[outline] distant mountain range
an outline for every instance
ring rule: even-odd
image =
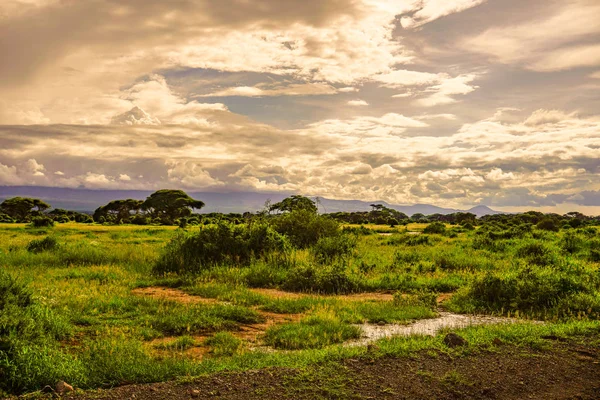
[[[39,198],[50,204],[55,208],[62,208],[77,211],[94,211],[97,207],[104,205],[113,200],[129,198],[143,200],[154,191],[132,190],[100,190],[29,186],[0,186],[0,202],[7,198],[18,196]],[[207,204],[200,212],[205,213],[215,212],[228,213],[242,213],[246,211],[254,212],[263,209],[266,201],[279,202],[291,193],[238,192],[226,193],[200,192],[188,192],[189,196],[203,201]],[[338,212],[367,211],[371,210],[370,204],[380,204],[404,213],[409,216],[419,213],[426,215],[435,214],[448,214],[461,211],[470,212],[478,216],[503,213],[482,205],[465,210],[444,208],[426,204],[404,205],[396,205],[381,201],[336,200],[319,197],[319,211],[325,213]]]

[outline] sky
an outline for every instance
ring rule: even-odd
[[[279,191],[339,199],[384,200],[394,204],[424,203],[460,209],[482,204],[501,210],[577,211],[600,215],[600,2],[596,0],[309,0],[1,0],[0,5],[0,185],[27,185],[98,189],[145,189],[176,188],[192,191]]]

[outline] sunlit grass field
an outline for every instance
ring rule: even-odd
[[[7,287],[21,287],[32,296],[24,305],[25,313],[7,308],[0,319],[0,327],[20,324],[10,333],[11,355],[0,360],[0,372],[6,392],[19,393],[36,390],[62,379],[82,389],[183,378],[218,371],[276,366],[299,367],[310,363],[364,355],[373,350],[343,345],[362,336],[359,324],[399,324],[436,316],[440,308],[460,313],[482,313],[522,318],[520,323],[466,328],[460,332],[470,345],[450,351],[442,342],[443,335],[390,338],[378,342],[377,355],[407,355],[425,349],[459,352],[472,352],[494,347],[494,338],[519,345],[547,346],[544,336],[594,335],[600,332],[600,265],[593,255],[599,236],[595,227],[558,233],[539,231],[516,237],[489,241],[476,231],[447,226],[449,234],[424,234],[427,223],[393,227],[365,225],[362,234],[352,234],[357,243],[349,255],[327,262],[317,262],[312,249],[294,250],[284,259],[257,259],[245,265],[216,265],[194,274],[157,274],[154,267],[163,254],[165,245],[182,230],[175,227],[83,224],[67,223],[37,230],[23,224],[0,224],[0,273],[4,273]],[[441,294],[450,299],[438,305],[435,298]],[[187,236],[206,227],[188,227]]]

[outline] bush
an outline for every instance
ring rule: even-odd
[[[307,248],[317,243],[321,238],[326,237],[335,236],[339,234],[339,222],[326,216],[322,216],[307,210],[297,210],[277,216],[272,220],[272,225],[276,231],[288,237],[291,243],[298,248]]]
[[[445,233],[446,229],[445,225],[443,223],[439,222],[433,222],[426,227],[423,232],[427,234],[441,234]]]
[[[54,226],[54,221],[52,218],[45,216],[37,216],[39,217],[34,217],[31,221],[31,226],[37,228],[47,227],[51,227]]]
[[[422,306],[426,307],[430,309],[435,309],[437,306],[437,293],[433,292],[425,291],[420,291],[414,294],[405,294],[397,291],[394,295],[394,305],[401,307],[409,307]]]
[[[360,291],[361,286],[357,279],[351,276],[342,264],[338,264],[327,267],[317,267],[313,265],[307,265],[299,266],[290,271],[283,285],[284,289],[292,291],[310,292],[328,294],[341,294],[352,293]]]
[[[32,240],[27,246],[27,251],[34,253],[39,253],[41,252],[54,250],[59,247],[57,241],[54,237],[48,236],[43,239],[37,240]]]
[[[311,252],[318,263],[330,263],[337,259],[351,255],[356,245],[356,237],[354,236],[340,234],[335,236],[320,238],[316,244],[312,247]]]
[[[213,226],[207,226],[198,232],[190,235],[179,233],[166,247],[161,257],[154,267],[153,272],[159,275],[170,273],[198,273],[206,269],[219,265],[229,264],[238,265],[248,265],[252,260],[264,257],[271,252],[288,252],[289,246],[288,241],[266,224],[234,225],[223,222]]]
[[[240,353],[243,349],[243,344],[242,340],[234,336],[228,332],[218,332],[213,337],[207,338],[203,343],[211,347],[210,353],[216,356],[232,356]]]
[[[528,266],[520,266],[516,269],[504,272],[495,271],[476,278],[463,290],[458,293],[451,301],[453,305],[457,305],[460,311],[470,312],[482,310],[487,311],[518,311],[526,313],[558,315],[563,315],[580,312],[600,312],[600,300],[595,293],[599,283],[599,277],[580,270],[559,270],[555,268]],[[582,302],[581,298],[588,298],[589,302]],[[569,301],[578,297],[578,302]]]
[[[540,221],[536,226],[537,229],[548,231],[557,232],[559,231],[559,227],[554,220],[553,220],[549,218],[545,218]]]
[[[573,254],[577,252],[583,248],[584,244],[584,239],[575,233],[570,231],[565,233],[561,241],[561,248],[569,254]]]
[[[285,349],[290,350],[322,348],[335,343],[341,343],[347,340],[352,339],[359,338],[361,333],[360,328],[341,322],[332,311],[321,310],[299,322],[274,326],[268,329],[265,336],[265,343],[278,349]]]
[[[528,241],[518,248],[516,253],[518,257],[524,258],[531,263],[538,265],[544,266],[554,264],[557,262],[557,256],[549,246],[542,242],[536,241]]]
[[[68,356],[61,353],[56,341],[64,338],[70,334],[70,327],[67,321],[52,314],[50,310],[42,306],[36,302],[30,289],[24,284],[18,281],[8,274],[0,270],[0,392],[18,393],[28,390],[38,390],[44,385],[53,385],[60,376],[58,374],[70,375],[69,366],[67,366]]]
[[[6,214],[2,213],[0,213],[0,223],[13,223],[15,222],[13,218]]]

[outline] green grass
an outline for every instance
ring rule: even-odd
[[[587,228],[556,232],[487,226],[471,231],[448,226],[445,234],[407,235],[405,227],[369,226],[365,229],[394,232],[391,236],[361,234],[353,236],[356,243],[336,251],[337,242],[321,243],[318,253],[311,248],[290,251],[285,257],[263,257],[235,265],[227,262],[209,267],[193,275],[153,276],[152,269],[177,229],[171,227],[110,226],[68,223],[40,230],[20,224],[0,224],[0,272],[8,274],[31,300],[31,305],[0,307],[0,327],[10,326],[9,331],[0,332],[0,391],[19,393],[34,391],[61,379],[84,389],[139,382],[153,382],[226,370],[232,371],[268,367],[306,368],[317,363],[336,363],[344,358],[368,356],[365,348],[346,348],[341,343],[361,335],[354,323],[402,323],[435,316],[431,299],[434,293],[457,292],[445,306],[455,311],[513,315],[546,320],[545,324],[522,323],[513,325],[472,327],[459,331],[469,344],[463,348],[449,349],[442,342],[444,331],[435,337],[394,338],[380,341],[374,356],[413,356],[422,351],[447,352],[457,355],[498,350],[493,343],[496,338],[509,345],[543,348],[553,344],[543,336],[554,336],[576,340],[596,340],[600,334],[600,262],[593,251],[600,251],[598,231]],[[270,353],[249,351],[246,343],[234,335],[244,325],[264,322],[263,312],[283,314],[304,314],[301,321],[272,326],[265,335],[265,343],[284,350]],[[218,300],[213,303],[182,303],[132,294],[132,289],[150,286],[177,288],[189,294]],[[340,299],[325,294],[365,292],[398,291],[406,295],[389,302]],[[285,289],[303,293],[302,297],[276,298],[250,290],[255,287]],[[213,352],[200,362],[180,355],[193,346],[208,346]],[[26,249],[33,241],[42,242],[47,236],[56,240],[56,245],[36,252]],[[154,348],[148,341],[173,336],[177,338]],[[340,392],[341,381],[323,389],[333,395]],[[422,231],[428,224],[408,224],[408,231]],[[213,336],[205,343],[197,343],[191,335]],[[306,380],[320,376],[312,369]],[[204,228],[192,227],[189,233]],[[449,384],[458,380],[448,377]]]
[[[322,309],[297,323],[290,323],[272,327],[268,329],[265,335],[265,342],[274,348],[290,350],[323,348],[332,344],[339,343],[360,337],[360,328],[348,324],[339,319],[332,310]]]
[[[205,340],[204,344],[210,346],[210,350],[211,354],[218,357],[221,356],[231,356],[239,354],[243,351],[244,346],[244,342],[240,339],[236,337],[232,334],[228,332],[220,332]]]

